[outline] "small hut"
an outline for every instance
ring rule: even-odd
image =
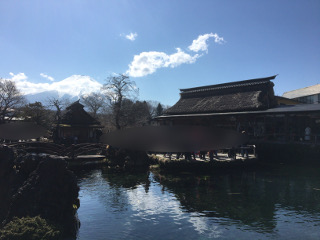
[[[78,100],[66,108],[65,114],[61,117],[60,122],[56,124],[56,133],[55,140],[64,143],[73,143],[94,142],[98,142],[100,137],[102,133],[101,129],[103,128],[98,120],[97,120],[90,115],[84,110],[84,106]]]

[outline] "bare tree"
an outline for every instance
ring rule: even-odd
[[[5,122],[5,120],[11,121],[12,119],[16,114],[16,110],[20,107],[25,103],[25,99],[21,93],[17,88],[15,84],[12,80],[8,80],[0,78],[0,124]]]
[[[54,98],[50,98],[47,100],[48,104],[48,108],[55,109],[56,113],[55,115],[55,119],[59,125],[61,119],[62,113],[62,112],[67,105],[69,105],[69,101],[65,99]]]
[[[150,117],[153,118],[158,116],[158,108],[159,104],[161,106],[160,102],[156,101],[150,100],[145,102],[147,103],[147,104]]]
[[[57,124],[56,128],[53,132],[53,139],[56,141],[60,130],[60,126],[62,114],[63,110],[69,105],[70,105],[70,101],[67,99],[50,98],[47,100],[48,104],[47,103],[48,107],[49,108],[53,109],[52,108],[56,110],[55,117],[55,121]]]
[[[117,129],[121,129],[121,119],[123,115],[123,101],[126,99],[131,99],[135,97],[138,93],[138,89],[135,84],[135,82],[130,80],[129,77],[123,74],[120,74],[116,76],[112,76],[108,77],[106,84],[103,85],[102,90],[102,91],[108,100],[110,105],[113,117],[113,121],[115,126]]]
[[[82,103],[84,104],[87,109],[91,112],[93,117],[96,118],[97,116],[97,114],[102,108],[106,102],[106,97],[101,93],[92,92],[92,93],[86,95],[82,95],[81,98]]]

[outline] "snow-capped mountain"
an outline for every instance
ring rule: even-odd
[[[81,95],[99,91],[102,86],[99,82],[88,76],[77,75],[73,75],[61,81],[50,83],[33,83],[25,81],[18,84],[18,88],[24,93],[26,98],[28,102],[33,103],[31,102],[39,101],[45,103],[49,99],[56,98],[60,99],[65,98],[69,99],[71,101],[75,101],[80,98]]]
[[[55,90],[51,90],[53,91],[46,91],[38,93],[24,95],[28,103],[41,102],[44,104],[46,104],[48,103],[50,99],[66,99],[70,101],[68,102],[73,102],[79,99],[81,97],[79,96],[73,96],[69,94],[62,94]]]

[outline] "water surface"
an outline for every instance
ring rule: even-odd
[[[160,174],[156,172],[130,173],[109,173],[104,169],[78,172],[81,208],[77,211],[81,224],[77,239],[154,239],[281,239],[320,239],[320,167],[295,167],[283,166],[266,170],[235,171],[209,175],[194,175],[190,173],[185,173],[176,175]]]

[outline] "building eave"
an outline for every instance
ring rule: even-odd
[[[302,113],[311,112],[309,113],[319,112],[320,114],[320,104],[298,104],[300,105],[283,106],[274,108],[266,109],[268,110],[249,111],[233,112],[211,113],[188,114],[164,115],[155,118],[155,120],[163,120],[171,118],[175,118],[196,117],[204,117],[217,116],[232,115],[236,115],[257,114],[279,114]]]

